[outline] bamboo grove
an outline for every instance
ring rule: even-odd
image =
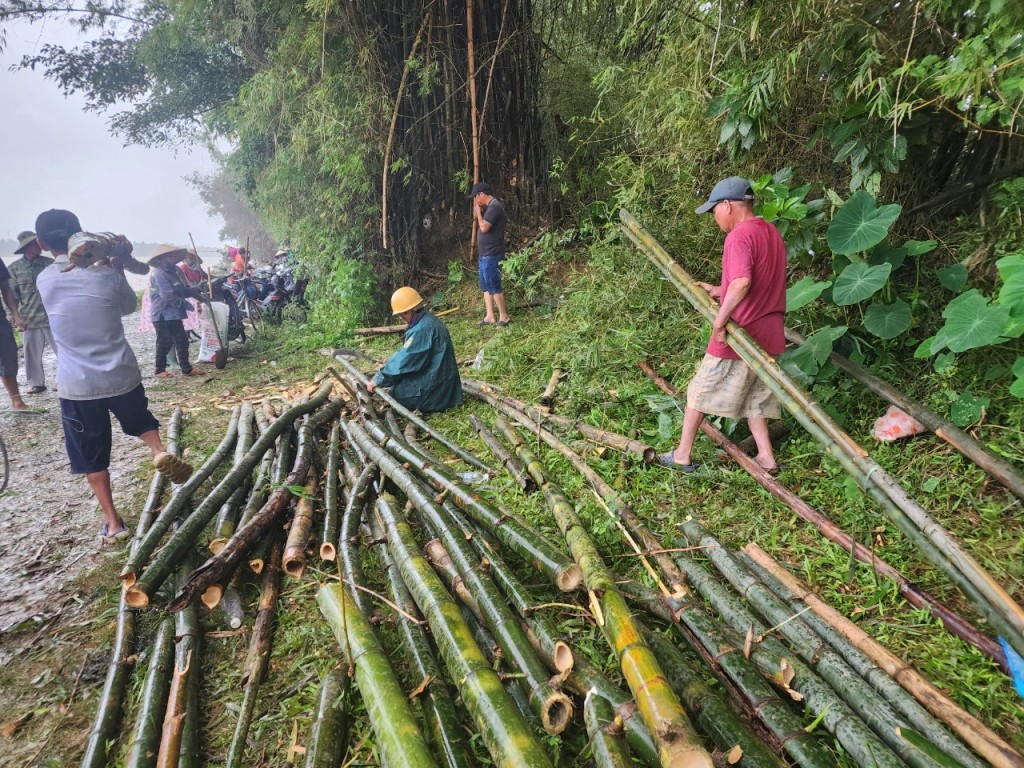
[[[168,488],[155,476],[129,554],[110,667],[82,765],[103,766],[120,757],[128,766],[278,763],[335,766],[369,758],[389,766],[543,766],[593,764],[600,766],[836,766],[1024,768],[1024,756],[810,590],[756,542],[732,552],[693,517],[662,537],[633,511],[629,490],[615,488],[586,459],[588,451],[610,449],[641,465],[651,460],[650,447],[633,438],[597,429],[558,416],[555,382],[545,391],[546,407],[529,405],[478,381],[464,381],[465,392],[479,404],[467,418],[489,453],[470,451],[382,393],[367,394],[364,374],[342,356],[305,395],[278,412],[269,402],[240,404],[233,413],[223,439],[190,482]],[[297,718],[289,746],[254,737],[258,713],[268,706],[260,686],[275,667],[281,593],[290,584],[314,590],[322,618],[312,631],[334,660],[312,708]],[[236,725],[224,755],[208,744],[205,733],[213,702],[204,699],[200,672],[211,649],[204,631],[219,613],[250,640],[229,708]],[[968,619],[910,585],[894,568],[869,558],[880,577],[895,580],[979,651],[998,656],[1001,651]],[[592,492],[630,558],[606,551],[578,511]],[[843,546],[843,532],[791,492],[787,503],[829,538]],[[168,449],[176,452],[189,433],[179,410],[170,424]],[[720,433],[715,439],[742,467],[756,476],[756,465]],[[506,507],[505,487],[531,510],[529,519]],[[126,689],[132,674],[140,675],[138,704],[129,707]],[[143,606],[154,612],[148,633],[137,631]]]

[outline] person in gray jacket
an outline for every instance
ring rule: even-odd
[[[192,367],[189,358],[189,341],[183,323],[190,308],[188,298],[198,298],[202,295],[198,289],[187,286],[176,264],[187,256],[186,249],[163,244],[148,262],[151,269],[150,277],[151,319],[156,330],[155,375],[164,379],[171,375],[167,368],[168,354],[173,346],[183,374],[187,376],[204,375],[205,371]]]
[[[109,470],[112,440],[110,413],[116,417],[124,433],[138,437],[151,449],[155,467],[175,482],[183,482],[192,473],[192,466],[166,452],[159,434],[159,424],[149,410],[137,360],[125,337],[122,316],[135,311],[137,299],[119,267],[95,266],[64,271],[68,266],[68,239],[82,229],[76,216],[71,211],[52,209],[37,216],[35,228],[41,249],[50,252],[56,261],[38,275],[37,286],[59,349],[57,379],[65,443],[72,474],[85,474],[105,519],[99,534],[106,543],[130,537],[130,531],[114,506]]]

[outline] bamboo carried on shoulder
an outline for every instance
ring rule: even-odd
[[[892,385],[837,352],[832,352],[831,361],[882,399],[898,407],[928,428],[938,437],[948,443],[1003,485],[1019,498],[1024,499],[1024,475],[1012,464],[992,451],[965,431],[917,401],[896,390]],[[791,343],[802,345],[805,340],[802,335],[791,329],[786,329],[786,337]]]
[[[774,560],[756,544],[750,543],[742,550],[768,586],[796,610],[802,605],[809,607],[862,653],[867,655],[914,696],[935,716],[941,719],[969,745],[996,768],[1024,768],[1024,757],[980,721],[962,709],[911,666],[891,653],[858,626],[822,600],[804,584]],[[841,647],[832,646],[842,654]]]
[[[780,400],[784,406],[816,439],[820,441],[880,506],[885,513],[921,551],[925,557],[959,587],[993,626],[1018,653],[1024,654],[1024,610],[992,576],[936,521],[858,444],[800,387],[733,321],[727,325],[728,343]],[[629,212],[621,208],[620,215],[625,233],[662,271],[698,312],[710,321],[717,311],[711,299],[693,279],[654,239]]]
[[[874,572],[895,582],[900,593],[910,604],[933,613],[950,633],[973,645],[1005,668],[1005,659],[1002,649],[996,641],[985,635],[965,618],[927,593],[923,592],[904,575],[891,566],[875,552],[858,543],[831,520],[773,477],[705,418],[700,425],[700,429],[767,490],[784,503],[802,519],[813,525],[826,538],[841,547],[859,561],[871,567]],[[646,362],[640,361],[638,366],[662,391],[673,397],[677,395],[677,389]]]

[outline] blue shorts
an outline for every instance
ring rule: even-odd
[[[141,382],[136,388],[122,395],[91,400],[68,400],[60,397],[60,402],[66,449],[72,474],[85,474],[103,471],[109,467],[112,441],[110,413],[116,417],[124,433],[136,437],[148,431],[159,429],[159,424],[149,410],[144,388]]]
[[[483,292],[493,294],[502,294],[500,261],[504,258],[504,254],[489,256],[483,256],[479,258],[479,279],[480,287]]]

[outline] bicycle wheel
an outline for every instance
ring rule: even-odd
[[[0,495],[7,489],[9,480],[9,460],[5,444],[1,436],[0,438],[0,471],[2,471],[2,475],[0,475]]]
[[[246,296],[243,306],[243,312],[254,332],[262,332],[264,329],[264,325],[262,312],[257,303]]]

